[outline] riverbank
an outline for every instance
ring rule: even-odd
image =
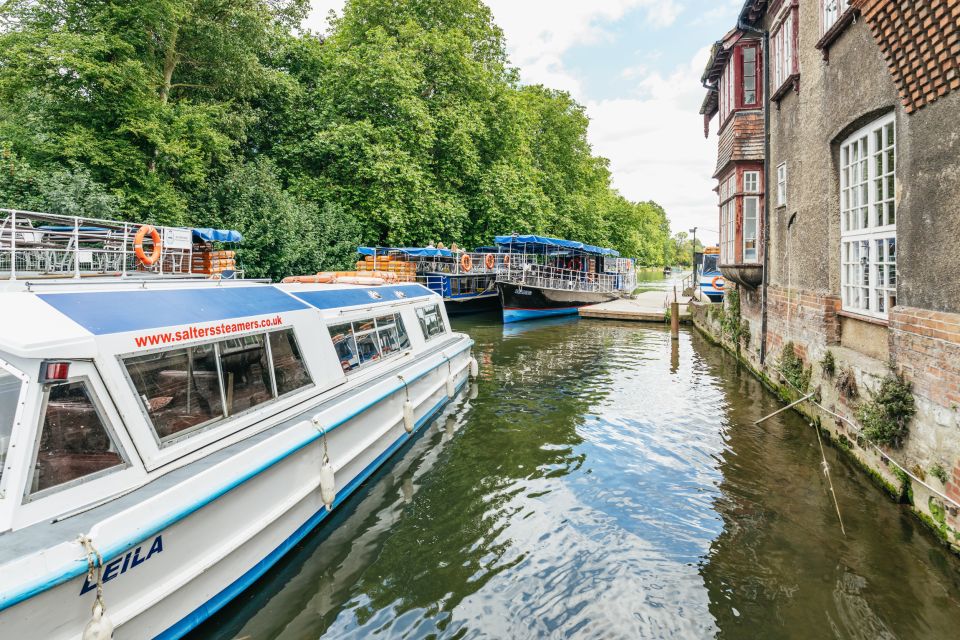
[[[954,484],[960,481],[960,465],[951,471],[928,461],[926,465],[916,460],[917,453],[904,447],[899,448],[879,446],[865,437],[858,419],[858,409],[864,401],[874,398],[883,381],[891,375],[890,365],[847,348],[831,346],[817,362],[804,348],[800,355],[793,343],[778,341],[782,350],[760,363],[756,344],[751,335],[751,325],[741,318],[738,293],[734,290],[723,304],[694,303],[690,307],[694,325],[703,335],[726,350],[786,403],[792,403],[810,395],[809,399],[797,403],[793,409],[806,418],[827,437],[830,443],[863,471],[893,500],[905,506],[933,532],[939,540],[956,554],[960,555],[960,522],[958,498]],[[913,418],[912,432],[933,429],[930,409],[920,402],[920,409]]]

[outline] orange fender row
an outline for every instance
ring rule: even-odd
[[[339,271],[337,272],[322,272],[312,275],[290,276],[283,278],[282,283],[304,283],[315,284],[319,283],[328,284],[336,283],[353,284],[368,284],[372,285],[399,282],[413,282],[414,278],[406,274],[392,272],[372,271]]]

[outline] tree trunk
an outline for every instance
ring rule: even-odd
[[[169,99],[172,83],[173,74],[179,61],[179,56],[177,52],[177,44],[180,25],[174,24],[165,53],[162,74],[162,83],[159,92],[159,97],[163,105],[167,104]],[[156,170],[156,166],[158,151],[155,146],[151,157],[148,162],[148,171],[153,174]]]

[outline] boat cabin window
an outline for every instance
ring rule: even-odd
[[[2,479],[5,462],[17,409],[21,389],[23,384],[21,380],[4,369],[0,368],[0,479]]]
[[[83,479],[125,466],[125,462],[107,428],[100,409],[96,404],[87,382],[83,380],[77,380],[48,385],[44,392],[44,398],[41,429],[38,438],[29,490],[31,495]]]
[[[443,318],[438,305],[422,307],[417,309],[417,315],[419,319],[424,338],[428,340],[434,337],[445,333]]]
[[[397,354],[410,346],[409,337],[399,314],[392,314],[369,319],[329,326],[329,332],[344,372],[350,372],[371,362]]]
[[[149,419],[161,444],[169,442],[313,384],[292,330],[288,329],[267,334],[249,335],[191,347],[174,349],[126,358],[124,364]]]
[[[128,358],[125,362],[129,375],[159,439],[165,441],[180,433],[189,431],[225,417],[214,344],[205,344],[192,347],[182,348]]]
[[[287,330],[272,332],[268,334],[272,359],[274,366],[277,394],[282,396],[310,385],[312,381],[307,370],[293,331]]]

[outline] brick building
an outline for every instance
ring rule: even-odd
[[[746,0],[735,28],[715,44],[702,79],[707,92],[702,109],[706,133],[714,116],[718,121],[717,183],[722,270],[736,293],[725,304],[738,300],[743,330],[725,338],[755,370],[782,383],[779,361],[788,341],[812,371],[811,390],[820,390],[819,406],[810,409],[838,436],[857,441],[856,408],[892,369],[912,383],[917,411],[902,447],[882,450],[867,443],[851,449],[856,457],[895,484],[897,465],[910,473],[917,510],[947,523],[942,535],[960,545],[960,273],[958,266],[960,223],[960,1],[950,0]],[[841,372],[853,377],[861,393],[853,398],[817,365],[829,350]],[[721,331],[708,313],[697,313],[702,329]]]

